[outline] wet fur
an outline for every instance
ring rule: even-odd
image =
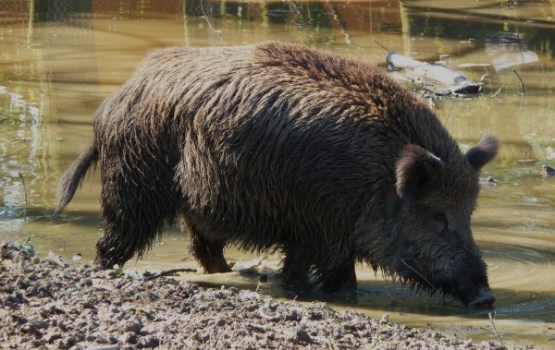
[[[61,182],[61,199],[55,212],[60,212],[69,202],[87,168],[97,159],[101,162],[104,233],[97,243],[97,261],[105,267],[124,263],[136,254],[141,255],[151,246],[166,219],[181,218],[191,233],[191,251],[208,272],[229,271],[223,255],[225,245],[233,243],[248,251],[264,251],[278,249],[284,253],[283,270],[285,283],[301,285],[311,273],[315,274],[324,290],[356,287],[355,262],[362,261],[395,275],[397,268],[393,259],[401,226],[396,213],[403,208],[403,200],[397,191],[396,166],[405,146],[415,144],[442,160],[444,175],[450,186],[463,191],[477,183],[477,168],[472,166],[431,110],[375,66],[298,46],[271,42],[256,46],[202,49],[175,48],[158,51],[148,57],[129,81],[103,103],[96,114],[94,144],[72,166]],[[480,162],[488,161],[489,155],[476,150],[473,156]]]

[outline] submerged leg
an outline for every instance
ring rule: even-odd
[[[307,258],[307,254],[305,250],[295,245],[289,245],[284,250],[285,256],[282,262],[281,275],[285,286],[296,289],[304,289],[308,287],[308,279],[311,266],[311,262]]]
[[[319,284],[320,289],[325,292],[350,291],[354,291],[357,286],[357,282],[355,270],[355,264],[354,253],[353,255],[349,255],[349,257],[338,262],[336,259],[331,259],[322,262],[316,267]]]
[[[157,182],[147,181],[140,177],[136,171],[114,166],[103,166],[103,180],[102,199],[104,230],[103,234],[96,244],[97,252],[96,262],[105,268],[111,268],[116,264],[122,266],[137,253],[139,257],[146,252],[152,244],[166,219],[171,219],[175,216],[176,196],[172,191],[171,179],[164,183],[164,178],[160,176],[156,178]],[[114,169],[121,169],[118,173]]]
[[[221,241],[211,241],[205,238],[193,224],[187,224],[190,232],[190,243],[189,247],[191,252],[196,259],[202,266],[206,273],[217,273],[230,272],[231,270],[223,254],[224,248],[226,243]]]

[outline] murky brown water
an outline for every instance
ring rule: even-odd
[[[466,65],[464,72],[476,81],[487,72],[490,76],[478,97],[467,99],[444,98],[435,102],[435,109],[449,129],[464,147],[473,143],[487,130],[500,138],[503,147],[499,158],[484,171],[498,179],[498,186],[484,187],[474,219],[474,231],[489,266],[491,285],[497,297],[496,329],[505,343],[532,344],[555,349],[555,178],[543,180],[540,174],[542,164],[555,165],[555,1],[500,2],[496,1],[389,1],[301,2],[151,1],[73,1],[31,2],[0,1],[0,238],[24,242],[29,236],[40,255],[52,250],[69,258],[79,251],[87,262],[93,258],[95,242],[100,230],[98,224],[100,183],[97,175],[86,181],[61,220],[52,223],[49,216],[55,203],[57,182],[64,170],[92,136],[92,116],[99,103],[128,77],[147,52],[172,45],[207,46],[254,43],[270,39],[299,42],[381,64],[385,63],[385,52],[373,41],[417,59],[434,61],[441,54],[449,54],[451,66]],[[358,266],[359,298],[356,304],[335,304],[340,308],[358,309],[376,317],[388,312],[394,321],[439,328],[464,338],[497,340],[487,315],[463,309],[454,303],[412,294],[402,287],[376,276],[366,267]],[[169,229],[162,240],[144,260],[128,263],[127,269],[156,270],[194,265],[186,250],[186,236],[175,229]],[[257,280],[233,275],[215,276],[193,275],[186,277],[216,285],[223,283],[256,288]],[[248,256],[230,248],[226,255],[243,267],[261,261],[270,268],[276,268],[278,256]],[[526,51],[537,54],[536,62],[495,71],[492,65]],[[282,292],[277,283],[262,284],[262,292],[279,297],[290,297]],[[18,172],[24,176],[28,197],[26,216],[24,190]],[[525,95],[513,70],[519,73],[525,85]],[[521,33],[519,38],[506,33]]]

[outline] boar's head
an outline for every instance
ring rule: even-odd
[[[481,253],[474,241],[471,226],[471,216],[476,204],[479,188],[479,170],[496,156],[498,145],[496,139],[486,134],[478,144],[464,155],[445,160],[441,159],[422,147],[412,144],[405,146],[396,164],[396,190],[401,204],[395,219],[398,225],[395,254],[391,266],[397,276],[407,284],[420,289],[427,289],[431,292],[454,296],[470,306],[490,306],[495,300],[489,289],[486,266],[482,259]]]

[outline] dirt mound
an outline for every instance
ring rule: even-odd
[[[505,349],[500,345],[483,342],[477,345],[468,340],[461,340],[446,336],[434,330],[417,329],[389,322],[385,316],[378,321],[356,312],[337,312],[324,303],[314,303],[308,306],[293,302],[278,301],[251,291],[234,288],[205,289],[193,284],[180,282],[170,278],[157,278],[149,281],[134,279],[89,265],[71,265],[52,254],[44,260],[36,257],[28,246],[0,242],[1,253],[0,274],[0,349],[127,349],[148,348],[171,349],[394,349]]]

